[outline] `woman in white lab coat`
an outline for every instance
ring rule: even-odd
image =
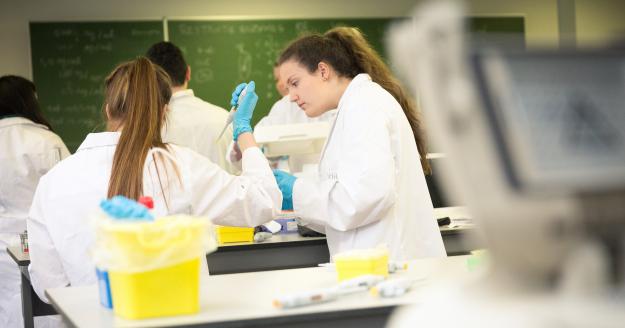
[[[424,257],[446,257],[441,235],[433,214],[433,208],[423,173],[430,170],[425,158],[426,146],[421,125],[414,105],[385,65],[357,29],[341,27],[333,29],[322,35],[304,36],[291,43],[279,57],[280,76],[286,80],[290,97],[311,117],[318,116],[333,108],[338,108],[337,116],[319,163],[318,179],[296,178],[282,171],[274,171],[283,196],[283,209],[291,208],[313,227],[324,227],[331,255],[348,250],[372,248],[384,243],[388,248],[391,260],[406,260]]]
[[[17,327],[22,325],[20,290],[20,274],[16,264],[5,251],[7,246],[18,246],[20,242],[19,234],[26,230],[26,221],[35,190],[40,178],[58,162],[69,155],[67,148],[59,137],[53,132],[49,124],[41,113],[37,99],[35,87],[32,82],[18,76],[2,76],[0,80],[0,327]]]
[[[31,264],[29,270],[33,286],[38,295],[45,301],[44,290],[48,288],[92,284],[96,283],[95,268],[88,254],[95,237],[88,222],[101,200],[120,194],[135,200],[144,195],[154,198],[154,211],[156,216],[182,213],[205,216],[216,224],[234,226],[256,226],[271,220],[281,201],[281,195],[268,164],[255,142],[250,125],[251,118],[257,99],[252,81],[234,117],[234,136],[243,150],[243,172],[241,176],[232,176],[206,158],[187,148],[163,143],[161,137],[167,103],[171,95],[170,81],[166,73],[146,58],[142,57],[117,67],[105,80],[105,107],[109,132],[89,134],[75,154],[60,163],[42,178],[35,194],[28,222]],[[232,96],[237,97],[245,85],[241,84]],[[162,155],[162,150],[172,157]]]

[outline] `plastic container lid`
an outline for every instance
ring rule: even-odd
[[[112,197],[111,199],[105,199],[100,202],[100,208],[111,218],[117,220],[119,219],[127,221],[140,221],[144,220],[151,221],[154,219],[147,206],[139,203],[136,201],[120,195]]]

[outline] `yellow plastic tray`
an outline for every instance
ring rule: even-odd
[[[216,228],[217,232],[217,236],[220,244],[236,242],[250,242],[254,240],[254,228],[244,227],[237,227],[219,226]]]
[[[349,252],[341,254],[337,254],[334,258],[337,273],[338,277],[338,281],[341,281],[368,274],[377,275],[388,276],[388,252],[375,250],[363,250],[361,251]]]

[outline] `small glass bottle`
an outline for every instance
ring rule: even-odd
[[[23,233],[20,233],[21,247],[23,253],[29,253],[28,236],[26,229]]]

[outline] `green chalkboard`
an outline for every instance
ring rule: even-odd
[[[30,23],[31,52],[33,75],[44,113],[70,150],[75,151],[88,132],[101,131],[104,127],[102,110],[103,100],[103,80],[118,63],[143,55],[152,44],[164,40],[163,25],[161,21],[147,21],[117,22],[52,22]],[[279,98],[274,86],[272,71],[273,64],[283,47],[301,34],[309,32],[323,32],[335,26],[354,26],[360,28],[374,48],[385,58],[384,35],[390,23],[401,18],[386,18],[344,19],[330,19],[223,20],[169,20],[167,24],[169,39],[182,49],[192,70],[192,78],[190,86],[199,97],[219,106],[227,108],[233,87],[243,81],[256,80],[259,100],[253,121],[254,125]],[[508,46],[524,47],[524,17],[469,17],[468,24],[475,42],[480,45],[492,43]]]
[[[352,26],[360,28],[372,46],[385,58],[384,40],[385,34],[390,24],[404,18],[368,18],[366,19],[287,19],[265,20],[174,20],[168,21],[169,40],[181,48],[192,71],[190,86],[199,97],[217,105],[227,108],[232,90],[238,83],[251,80],[256,81],[259,100],[253,119],[253,124],[266,115],[271,107],[280,97],[275,89],[272,72],[273,65],[281,50],[292,40],[305,33],[314,32],[322,33],[335,26]],[[524,48],[524,17],[468,17],[466,23],[477,46],[492,44]]]
[[[104,130],[104,123],[102,110],[103,98],[103,80],[117,64],[143,54],[150,45],[163,39],[162,21],[144,21],[142,22],[83,22],[30,23],[31,52],[33,75],[44,114],[72,152],[76,150],[87,134],[94,131]]]
[[[360,28],[373,46],[384,56],[383,41],[387,26],[391,19],[373,19],[298,19],[268,20],[192,21],[172,20],[168,21],[169,40],[181,48],[192,71],[190,86],[199,97],[216,105],[227,108],[232,90],[238,83],[251,80],[256,82],[259,101],[254,114],[253,124],[266,115],[271,107],[280,97],[275,89],[272,71],[273,65],[283,47],[303,33],[312,32],[323,32],[335,26],[355,26]]]
[[[472,46],[476,48],[493,46],[504,47],[510,49],[525,50],[525,30],[524,17],[520,16],[511,16],[509,17],[471,17],[467,19],[467,26],[470,33],[470,41]]]

